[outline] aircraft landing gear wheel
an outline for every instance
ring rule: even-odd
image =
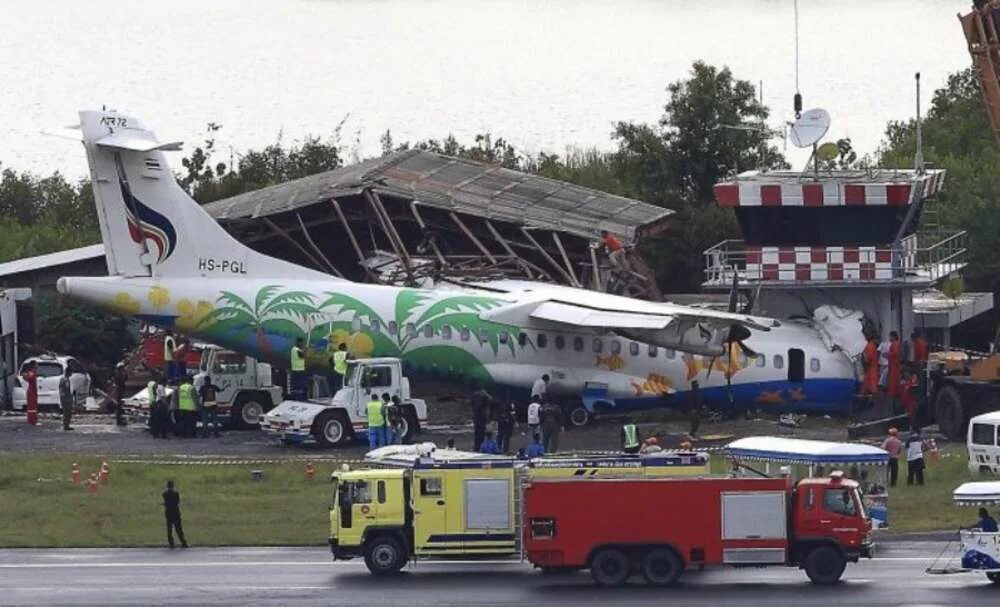
[[[591,564],[591,574],[594,581],[600,586],[611,587],[624,585],[631,574],[631,563],[624,552],[617,549],[608,548],[600,550],[593,558]]]
[[[591,413],[582,405],[578,404],[570,409],[568,416],[570,423],[573,427],[582,427],[588,424],[591,420]]]
[[[400,544],[396,539],[386,536],[380,536],[373,539],[366,548],[364,558],[366,566],[373,575],[380,576],[397,575],[405,564],[406,557]]]

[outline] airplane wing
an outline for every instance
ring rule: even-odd
[[[531,298],[480,313],[481,319],[521,326],[542,325],[561,325],[568,329],[593,331],[598,334],[615,333],[634,339],[672,349],[699,354],[716,356],[726,353],[726,341],[742,341],[753,331],[768,331],[778,323],[774,320],[742,314],[723,312],[669,303],[651,302],[604,294],[585,292],[581,295],[569,291],[549,293],[543,291],[531,293]]]

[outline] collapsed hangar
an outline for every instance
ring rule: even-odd
[[[415,286],[503,278],[533,279],[657,300],[663,299],[651,269],[633,246],[640,240],[662,233],[671,210],[553,179],[422,150],[407,150],[207,204],[204,208],[240,241],[261,252],[352,280]],[[628,249],[629,269],[616,269],[595,246],[602,228],[612,232]]]

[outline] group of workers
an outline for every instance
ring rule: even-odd
[[[897,331],[890,332],[888,341],[879,344],[875,335],[869,334],[867,343],[863,353],[865,372],[862,388],[862,394],[874,395],[879,394],[887,395],[900,405],[912,419],[915,415],[924,392],[922,388],[929,355],[929,346],[920,331],[916,330],[912,333],[910,342],[902,342]]]
[[[905,450],[907,466],[907,485],[924,485],[924,471],[926,467],[924,455],[925,440],[921,433],[919,428],[915,428],[904,441],[899,438],[899,431],[892,426],[888,431],[888,436],[879,446],[889,454],[888,466],[890,487],[896,487],[899,473],[899,459]]]
[[[373,391],[366,406],[366,414],[368,429],[369,448],[374,449],[387,445],[400,444],[407,439],[406,424],[402,407],[399,397],[384,393],[380,396]]]
[[[200,387],[195,388],[192,377],[185,375],[175,387],[168,397],[166,382],[150,380],[146,389],[150,407],[149,429],[154,438],[169,438],[168,434],[172,431],[175,436],[185,438],[192,438],[196,436],[199,417],[202,423],[202,436],[207,438],[210,434],[220,438],[221,425],[218,416],[218,394],[222,389],[214,384],[210,376],[205,377]]]
[[[517,406],[514,402],[503,404],[481,387],[471,395],[470,399],[473,434],[472,450],[488,454],[510,454],[515,451],[511,440],[518,423]],[[525,411],[525,421],[531,442],[517,450],[520,455],[531,457],[558,452],[560,435],[564,427],[562,407],[547,397],[550,375],[544,374],[533,382],[529,402]],[[495,432],[489,428],[495,424]]]

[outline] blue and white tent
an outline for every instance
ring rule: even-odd
[[[876,465],[887,465],[889,458],[888,453],[880,448],[858,443],[845,443],[764,436],[739,439],[728,444],[725,448],[726,456],[733,459],[760,461],[775,463],[817,465],[841,464]]]

